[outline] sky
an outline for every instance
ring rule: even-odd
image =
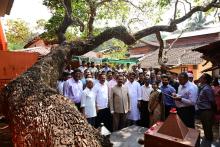
[[[4,20],[11,19],[15,19],[19,18],[24,20],[30,24],[30,26],[34,26],[37,20],[42,19],[48,20],[49,19],[51,15],[48,9],[42,4],[43,0],[14,0],[14,2],[11,10],[10,15],[5,15]]]

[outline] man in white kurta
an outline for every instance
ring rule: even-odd
[[[99,83],[98,83],[95,85],[94,90],[96,94],[96,99],[97,111],[96,123],[96,127],[98,127],[102,124],[100,123],[104,123],[105,127],[109,130],[111,131],[112,129],[112,123],[110,110],[108,106],[109,106],[109,100],[108,95],[109,97],[108,91],[108,87],[106,82],[106,78],[105,74],[101,74],[100,76],[99,74]]]
[[[92,125],[93,126],[95,126],[95,117],[97,116],[96,109],[96,94],[92,88],[93,88],[93,79],[91,78],[87,78],[86,81],[86,88],[83,90],[81,100],[81,106],[83,114],[85,115],[88,121],[88,123]]]
[[[140,118],[140,114],[137,104],[138,106],[138,99],[142,98],[141,97],[141,88],[140,84],[136,81],[134,80],[135,78],[135,73],[131,72],[133,73],[129,73],[129,77],[127,78],[129,78],[125,85],[126,85],[128,89],[128,93],[130,98],[131,108],[130,112],[128,114],[128,119],[132,121],[131,122],[132,124],[136,124],[136,123]]]

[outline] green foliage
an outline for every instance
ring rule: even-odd
[[[164,20],[168,21],[168,18],[163,18],[168,15],[167,11],[173,15],[174,7],[176,0],[138,0],[111,0],[110,2],[106,2],[97,8],[96,14],[93,27],[93,35],[97,35],[104,30],[109,27],[121,25],[129,26],[131,29],[131,31],[137,31],[137,29],[140,29],[140,23],[142,23],[144,28],[164,22]],[[90,13],[90,9],[89,5],[86,0],[72,0],[72,16],[78,18],[82,21],[85,26],[85,30],[81,33],[78,26],[71,26],[71,29],[68,29],[66,33],[67,40],[82,38],[80,39],[84,39],[88,37],[88,24]],[[44,0],[43,3],[46,6],[51,10],[52,16],[50,20],[46,23],[45,28],[45,32],[43,36],[48,40],[57,40],[56,35],[56,31],[60,25],[63,19],[65,13],[64,8],[62,5],[62,0]],[[189,0],[193,8],[197,5],[205,5],[203,4],[209,2],[212,0]],[[183,4],[179,2],[177,12],[177,19],[185,14],[183,10]],[[89,0],[97,6],[97,3],[103,0]],[[185,5],[187,7],[190,5],[186,2]],[[173,16],[169,16],[171,20]],[[130,20],[135,19],[135,22]],[[211,11],[205,13],[211,13]]]
[[[62,13],[59,13],[57,12],[53,14],[53,15],[48,21],[45,25],[45,33],[42,34],[42,37],[47,40],[50,41],[57,40],[56,31],[58,28],[63,19],[63,17],[64,17]]]
[[[103,51],[104,56],[109,58],[118,59],[122,59],[126,58],[126,54],[128,53],[128,49],[127,51],[128,46],[121,41],[116,39],[112,39],[110,40],[105,42],[101,45],[95,49],[96,52]]]
[[[171,3],[171,0],[158,0],[157,3],[157,5],[161,8],[165,7]]]
[[[22,49],[23,47],[29,40],[32,36],[33,34],[28,25],[26,22],[20,19],[15,19],[17,20],[8,20],[7,22],[6,37],[9,44],[9,49],[15,50],[16,49]]]
[[[198,13],[195,13],[194,17],[192,17],[186,25],[187,31],[193,31],[202,29],[207,25],[211,23],[213,23],[213,21],[207,21],[207,17],[201,12],[196,12]]]
[[[104,4],[97,8],[97,11],[94,24],[95,25],[93,35],[96,35],[100,33],[100,31],[106,26],[100,26],[100,21],[117,20],[123,21],[124,20],[121,20],[126,18],[128,13],[127,12],[129,11],[128,4],[122,1],[113,1]],[[52,12],[52,16],[50,20],[46,23],[45,28],[45,32],[47,32],[42,36],[48,40],[52,40],[56,39],[56,31],[61,23],[63,19],[64,13],[64,9],[61,4],[61,1],[57,0],[44,0],[43,4],[48,7],[51,11]],[[87,37],[87,25],[89,18],[89,6],[87,2],[82,0],[72,0],[72,15],[77,18],[81,18],[79,19],[84,23],[85,27],[85,31],[84,32],[80,32],[79,27],[76,27],[70,31],[76,36],[74,37],[76,38],[81,37],[79,38],[83,38]],[[70,34],[66,35],[69,36],[69,35]]]

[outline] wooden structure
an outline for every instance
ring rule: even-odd
[[[2,0],[0,3],[0,17],[5,16],[3,15],[7,14],[9,15],[13,4],[14,0]],[[4,34],[3,27],[1,22],[1,18],[0,21],[0,52],[1,50],[6,51],[7,49],[7,42],[6,38]]]
[[[202,58],[206,60],[211,62],[213,65],[213,66],[204,70],[203,71],[203,72],[212,71],[213,71],[213,75],[214,77],[218,77],[220,74],[220,59],[219,61],[220,57],[220,41],[217,41],[210,43],[204,46],[199,47],[193,50],[196,51],[197,51],[203,54]]]
[[[134,46],[129,49],[130,58],[136,58],[143,57],[144,55],[152,52],[159,48],[159,44],[157,42],[149,41],[145,41],[139,40]]]
[[[38,54],[36,53],[15,52],[2,51],[0,51],[0,64],[1,62],[0,71],[0,89],[2,88],[13,79],[15,78],[24,72],[36,62],[38,58]]]
[[[175,146],[182,147],[199,147],[200,143],[200,136],[198,131],[194,129],[188,128],[187,128],[175,112],[174,112],[170,114],[164,123],[163,122],[159,122],[155,124],[149,129],[145,132],[145,138],[144,143],[145,141],[145,147],[150,147],[148,146],[157,147],[171,147],[169,146],[177,147]]]
[[[166,38],[165,37],[165,42],[167,47],[163,50],[165,51],[168,50],[167,53],[168,62],[167,63],[168,66],[173,67],[171,70],[172,72],[179,73],[185,71],[192,71],[194,76],[194,79],[198,79],[201,75],[203,70],[211,67],[212,63],[210,62],[204,66],[203,66],[206,61],[206,60],[201,58],[202,54],[203,53],[196,52],[192,49],[195,49],[208,44],[215,41],[220,41],[220,27],[216,27],[212,28],[207,28],[207,29],[190,32],[183,33],[181,37],[177,40],[171,48],[172,49],[168,49],[170,44],[176,40],[176,39],[179,35],[180,34],[170,35]],[[155,51],[146,55],[141,62],[142,67],[155,67],[159,68],[160,66],[158,63],[158,50]]]
[[[1,22],[1,18],[0,21],[0,51],[7,51],[7,41],[5,35],[3,31],[3,27]]]
[[[5,16],[3,15],[8,14],[9,15],[13,4],[14,0],[1,0],[0,5],[0,16]]]
[[[18,52],[12,52],[8,51],[7,44],[7,39],[6,39],[3,27],[1,23],[1,18],[0,20],[0,90],[8,83],[13,79],[15,78],[24,72],[34,64],[37,60],[39,56],[40,55],[36,53]],[[12,0],[4,0],[0,1],[0,17],[6,15],[4,14],[9,14],[14,1]]]

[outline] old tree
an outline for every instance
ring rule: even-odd
[[[3,113],[9,121],[11,130],[13,134],[13,142],[15,146],[103,146],[107,146],[108,144],[96,129],[92,128],[86,121],[85,117],[80,114],[69,100],[56,92],[55,87],[57,80],[66,60],[70,59],[71,55],[81,55],[96,48],[103,43],[113,38],[123,41],[125,44],[130,45],[134,43],[138,40],[144,37],[155,33],[161,45],[160,50],[160,60],[163,49],[163,42],[161,38],[160,31],[171,32],[177,30],[177,25],[191,17],[195,12],[202,11],[208,13],[215,10],[220,7],[220,0],[195,0],[194,2],[186,0],[157,0],[153,1],[149,0],[144,1],[126,0],[45,0],[44,3],[53,12],[53,17],[49,20],[47,30],[51,36],[56,33],[58,41],[61,45],[55,49],[48,55],[41,59],[32,67],[26,72],[7,85],[0,94],[0,102]],[[136,32],[131,32],[122,25],[126,24],[128,26],[140,18],[138,14],[134,19],[130,13],[139,11],[142,12],[147,16],[144,20],[151,20],[157,16],[161,16],[154,22],[162,21],[162,17],[173,16],[167,25],[157,25],[144,28]],[[102,26],[101,22],[108,20],[115,22],[113,19],[117,20],[121,20],[120,26],[98,28],[97,26]],[[70,25],[76,36],[81,36],[67,43],[65,34]],[[162,15],[166,9],[170,13],[166,16]],[[162,60],[158,61],[162,64]]]

